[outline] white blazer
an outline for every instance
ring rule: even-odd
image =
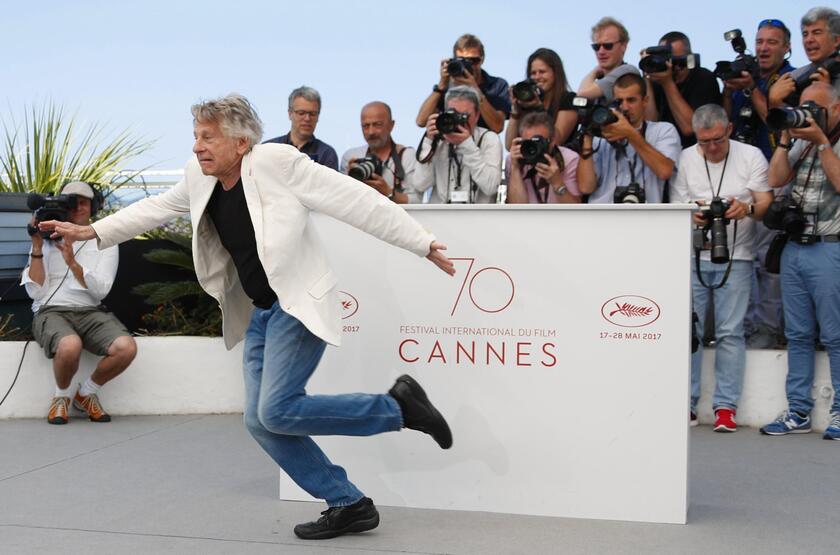
[[[257,254],[283,310],[299,320],[314,334],[331,344],[338,345],[341,339],[339,305],[334,290],[337,279],[330,269],[309,217],[310,210],[318,211],[342,221],[393,245],[410,251],[422,257],[427,255],[434,236],[425,230],[400,207],[367,185],[316,163],[290,145],[265,144],[256,146],[242,159],[241,176],[246,202],[255,232]],[[204,176],[194,156],[187,164],[183,180],[163,194],[142,200],[93,224],[100,250],[115,245],[179,216],[190,214],[193,231],[193,255],[198,281],[206,292],[218,301],[223,315],[223,332],[226,348],[231,349],[243,338],[254,306],[241,286],[235,266],[205,210],[217,182],[216,177]]]

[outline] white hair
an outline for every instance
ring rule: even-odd
[[[245,97],[236,93],[232,93],[217,99],[201,101],[190,108],[195,122],[216,122],[225,136],[231,138],[245,137],[249,142],[249,147],[253,147],[261,141],[263,133],[262,123],[255,109]]]

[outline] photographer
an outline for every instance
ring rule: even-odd
[[[285,135],[266,140],[265,143],[275,143],[292,145],[301,152],[308,155],[315,162],[338,171],[338,158],[335,149],[328,144],[318,139],[314,135],[320,115],[321,107],[321,97],[316,89],[306,86],[302,86],[291,91],[288,101],[288,116],[291,123],[291,130]]]
[[[557,144],[564,144],[570,137],[576,126],[577,121],[574,112],[559,110],[564,93],[570,90],[562,61],[557,53],[547,48],[539,48],[529,56],[526,67],[527,80],[510,87],[511,103],[513,107],[505,134],[505,147],[510,150],[514,140],[519,135],[521,119],[527,114],[539,110],[547,111],[552,120],[556,133]]]
[[[417,154],[419,162],[415,171],[415,186],[417,194],[433,187],[430,203],[495,203],[501,179],[502,146],[498,135],[477,125],[481,103],[478,91],[471,87],[457,86],[449,89],[446,94],[445,104],[447,111],[430,115],[427,120],[426,131]]]
[[[398,204],[417,203],[421,201],[421,197],[414,192],[413,181],[416,162],[414,149],[396,144],[392,137],[394,123],[390,107],[383,102],[375,101],[365,105],[361,112],[361,126],[363,135],[367,145],[351,149],[344,153],[339,170],[356,178],[363,177],[362,181]],[[363,168],[359,166],[359,161],[368,161],[374,163]],[[369,166],[379,171],[368,172]]]
[[[482,69],[485,57],[484,46],[474,34],[464,34],[453,45],[453,58],[441,60],[439,82],[433,86],[431,93],[422,104],[415,122],[420,127],[425,127],[431,115],[443,109],[445,95],[451,86],[467,86],[479,90],[481,109],[478,125],[500,134],[511,109],[507,82],[502,78],[492,76]]]
[[[765,156],[769,160],[778,141],[778,135],[770,132],[765,124],[768,110],[768,92],[770,87],[784,75],[794,70],[788,61],[791,52],[790,31],[781,20],[767,19],[760,22],[755,41],[755,55],[758,61],[759,75],[757,80],[745,70],[740,77],[724,81],[723,105],[730,115],[734,127],[733,138],[760,148]]]
[[[599,128],[602,136],[593,138],[594,129],[588,128],[583,138],[577,177],[580,193],[589,194],[588,203],[628,202],[634,199],[622,196],[623,192],[639,191],[631,196],[637,198],[641,195],[640,202],[662,203],[665,182],[673,175],[680,150],[680,143],[677,131],[671,123],[644,121],[645,107],[649,99],[645,80],[637,74],[627,74],[617,80],[612,94],[618,107],[612,111],[617,121]]]
[[[640,75],[638,68],[624,62],[624,56],[630,39],[628,31],[624,25],[612,17],[603,17],[591,29],[592,48],[595,53],[597,62],[597,66],[585,76],[578,89],[578,95],[591,99],[604,98],[608,102],[612,102],[614,85],[619,78],[627,74]]]
[[[798,104],[798,95],[813,81],[818,80],[832,84],[836,89],[840,90],[840,68],[830,73],[825,66],[840,60],[838,53],[840,46],[840,13],[833,9],[825,7],[817,7],[809,10],[801,19],[801,28],[803,48],[810,63],[780,77],[771,87],[768,94],[768,104],[770,108],[782,108],[786,102],[793,105]]]
[[[694,110],[706,104],[713,103],[721,104],[721,97],[717,81],[711,71],[702,67],[689,68],[687,61],[692,54],[690,40],[684,33],[674,31],[663,35],[659,42],[659,46],[670,46],[671,53],[665,70],[646,74],[646,78],[652,83],[652,100],[647,107],[647,119],[654,121],[662,121],[674,124],[679,132],[683,149],[696,142],[692,129],[692,117]]]
[[[772,187],[780,188],[792,181],[791,206],[782,219],[783,227],[790,237],[781,255],[781,281],[786,335],[788,342],[788,368],[786,391],[789,408],[773,422],[760,429],[766,435],[784,435],[790,433],[805,433],[811,430],[811,413],[814,403],[811,391],[814,379],[815,345],[818,335],[828,354],[834,396],[829,423],[823,439],[840,440],[840,289],[837,284],[840,271],[840,150],[838,139],[840,127],[840,100],[836,89],[825,83],[815,83],[806,88],[801,95],[801,101],[808,109],[797,109],[798,115],[808,114],[791,129],[783,131],[780,142],[770,162],[769,182]],[[797,141],[791,149],[792,138]]]
[[[508,177],[507,204],[537,203],[541,204],[564,203],[580,203],[581,199],[576,180],[578,156],[574,151],[557,145],[555,128],[551,117],[545,112],[533,112],[526,115],[520,123],[521,137],[514,139],[506,167]]]
[[[98,397],[99,388],[122,373],[135,358],[136,343],[121,322],[100,304],[110,290],[117,272],[119,252],[117,247],[99,251],[95,241],[87,241],[77,244],[69,239],[48,240],[33,227],[30,232],[32,245],[28,264],[23,273],[21,283],[33,300],[32,309],[35,314],[32,326],[35,341],[43,348],[47,358],[52,359],[57,390],[49,408],[48,419],[49,424],[66,424],[69,420],[71,397],[74,406],[94,422],[109,422],[111,418],[101,406]],[[77,181],[66,184],[60,193],[71,197],[67,221],[80,225],[88,225],[101,200],[89,184]],[[82,347],[102,357],[92,374],[72,395],[71,382],[78,369]],[[37,226],[38,218],[33,216],[30,226]]]
[[[716,348],[715,365],[716,384],[713,402],[716,418],[713,430],[720,432],[736,431],[735,415],[741,390],[745,360],[745,344],[743,324],[750,294],[754,236],[754,219],[762,218],[773,197],[767,182],[767,162],[759,149],[729,139],[732,129],[724,109],[715,103],[697,108],[691,120],[698,144],[684,149],[679,160],[679,171],[671,186],[671,201],[677,203],[695,202],[707,209],[696,212],[693,217],[695,225],[712,231],[712,253],[704,251],[692,265],[692,298],[694,312],[702,318],[710,301],[714,303]],[[700,394],[700,377],[703,349],[699,348],[692,356],[692,376],[691,407],[692,425],[696,422],[696,407]],[[711,224],[726,224],[715,229]]]

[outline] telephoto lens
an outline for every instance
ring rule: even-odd
[[[512,87],[512,94],[519,102],[526,103],[530,103],[543,98],[543,91],[532,79],[528,79],[517,83]]]
[[[368,180],[375,175],[381,175],[381,161],[371,157],[365,157],[365,158],[357,160],[350,169],[348,173],[349,176],[360,181],[364,181]]]
[[[768,111],[767,120],[767,125],[770,130],[775,131],[780,131],[785,129],[800,128],[808,127],[809,124],[807,120],[808,116],[812,117],[818,125],[824,126],[825,114],[825,110],[811,100],[798,107],[774,108]]]

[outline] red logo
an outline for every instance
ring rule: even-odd
[[[469,262],[468,267],[449,316],[454,316],[465,291],[474,307],[483,312],[490,313],[499,313],[509,307],[515,297],[515,284],[509,273],[500,268],[491,266],[480,268],[474,271],[475,258],[451,258],[452,261],[462,261]]]
[[[608,300],[601,306],[601,314],[604,319],[617,326],[633,328],[642,327],[652,324],[659,318],[661,313],[659,305],[654,301],[646,297],[631,295],[623,295]]]
[[[341,310],[342,320],[350,318],[358,311],[359,305],[357,299],[349,293],[344,291],[339,291],[338,293]]]

